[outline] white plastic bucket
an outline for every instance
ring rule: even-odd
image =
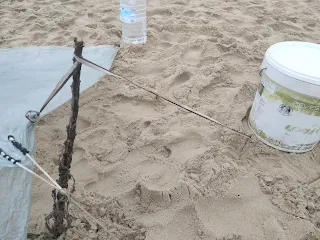
[[[301,42],[282,42],[273,45],[268,49],[264,58],[261,68],[261,80],[249,117],[249,126],[258,138],[266,144],[282,151],[299,153],[308,151],[314,148],[320,140],[320,45],[311,43]]]

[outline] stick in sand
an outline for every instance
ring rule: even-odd
[[[72,92],[71,107],[71,114],[67,128],[67,138],[64,143],[64,151],[59,166],[59,175],[58,184],[64,189],[68,189],[68,182],[71,177],[70,172],[73,150],[74,141],[76,136],[76,127],[79,108],[80,87],[80,83],[81,63],[76,68],[73,73],[73,81],[71,87]],[[68,206],[68,202],[64,201],[65,197],[62,193],[58,192],[57,194],[53,193],[54,201],[52,214],[53,214],[54,223],[51,230],[53,234],[57,237],[61,236],[66,230],[69,226],[71,222],[69,213],[67,212]],[[75,37],[74,42],[75,49],[74,54],[76,56],[81,56],[84,45],[82,41],[78,41]],[[65,220],[67,220],[67,226],[65,226]],[[73,58],[73,63],[77,62]]]

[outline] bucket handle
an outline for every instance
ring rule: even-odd
[[[262,76],[263,71],[268,69],[266,68],[262,68],[259,73],[260,76]]]

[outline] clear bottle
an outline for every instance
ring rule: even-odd
[[[147,40],[147,36],[146,15],[146,0],[120,0],[120,19],[122,23],[122,38],[125,43],[132,44],[145,44]]]

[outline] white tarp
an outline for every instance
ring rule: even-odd
[[[40,111],[39,110],[58,82],[72,65],[73,48],[61,47],[26,47],[28,48],[8,49],[0,49],[0,107],[1,111],[0,118],[0,148],[4,150],[10,156],[18,160],[22,160],[22,164],[32,169],[33,167],[32,163],[23,156],[8,140],[8,135],[13,135],[17,141],[22,143],[27,149],[33,152],[34,146],[34,125],[29,122],[25,117],[26,112],[30,110]],[[0,197],[1,201],[0,208],[0,240],[26,240],[31,199],[32,175],[8,161],[0,156],[0,179],[1,185]],[[94,47],[85,47],[83,51],[83,56],[91,61],[96,63],[110,70],[110,68],[117,53],[118,48],[111,46],[96,46]],[[72,78],[48,105],[41,115],[45,115],[67,101],[71,98],[71,91],[70,86]],[[81,74],[81,92],[95,83],[102,77],[103,73],[83,66]]]

